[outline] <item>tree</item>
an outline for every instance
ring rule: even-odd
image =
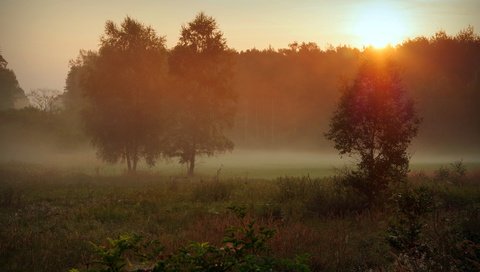
[[[407,149],[412,139],[416,136],[420,120],[415,110],[413,101],[409,98],[402,85],[397,66],[389,59],[371,57],[362,64],[352,85],[345,88],[337,108],[330,122],[330,127],[326,135],[328,139],[334,141],[335,147],[342,154],[359,155],[358,170],[353,172],[349,179],[353,186],[366,195],[371,204],[377,195],[387,187],[388,183],[404,179],[408,171],[409,157]]]
[[[231,52],[228,48],[223,33],[219,30],[216,21],[212,18],[200,12],[193,21],[182,27],[180,40],[171,53],[170,60],[171,73],[176,79],[177,92],[174,98],[177,100],[178,110],[177,121],[170,138],[170,155],[180,157],[180,162],[187,164],[189,176],[193,175],[197,155],[205,155],[212,156],[217,152],[221,152],[233,149],[233,142],[224,135],[224,130],[232,126],[234,114],[235,97],[230,85],[232,74]]]
[[[3,57],[0,53],[0,68],[6,68],[6,66],[8,63]]]
[[[20,87],[15,74],[12,70],[7,68],[8,62],[4,59],[2,55],[0,55],[0,110],[3,110],[15,108],[18,102],[23,102],[27,101],[24,91]]]
[[[69,62],[70,69],[67,76],[65,84],[65,92],[61,95],[61,99],[64,107],[64,114],[70,115],[75,119],[80,119],[81,112],[85,107],[87,102],[82,85],[82,81],[88,74],[88,72],[93,66],[97,57],[97,53],[93,51],[80,50],[79,56],[75,59]]]
[[[91,136],[93,145],[98,149],[98,155],[104,160],[112,163],[122,160],[126,161],[129,172],[135,172],[140,159],[144,158],[149,165],[153,165],[161,152],[161,136],[164,119],[162,118],[163,100],[166,78],[166,56],[165,41],[163,37],[159,37],[151,27],[146,26],[128,16],[119,27],[111,21],[107,21],[104,35],[101,39],[101,45],[98,54],[81,54],[81,59],[73,68],[82,70],[79,81],[81,89],[86,98],[86,105],[83,114],[87,134]]]
[[[28,96],[30,101],[33,106],[44,112],[53,112],[59,110],[60,108],[58,97],[61,94],[59,90],[51,89],[35,89],[30,92]]]

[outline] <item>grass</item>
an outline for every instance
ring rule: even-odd
[[[93,256],[91,243],[104,244],[107,237],[115,237],[124,233],[137,233],[148,239],[158,239],[169,253],[191,241],[208,241],[215,244],[222,239],[224,230],[235,222],[226,211],[230,205],[246,206],[249,216],[256,219],[258,223],[277,229],[277,234],[269,244],[277,257],[290,257],[305,253],[311,255],[310,264],[314,271],[363,271],[369,269],[378,270],[394,266],[394,255],[385,238],[391,212],[388,207],[371,210],[362,210],[362,200],[355,194],[339,187],[329,178],[316,179],[311,177],[268,179],[241,177],[210,178],[202,176],[193,179],[155,174],[141,173],[137,176],[89,174],[32,165],[11,163],[0,165],[0,271],[65,271],[73,267],[87,267]],[[477,175],[461,186],[434,182],[432,177],[419,175],[412,178],[412,183],[425,185],[434,190],[441,206],[438,211],[440,217],[458,221],[457,225],[466,224],[465,229],[475,236],[478,223],[472,214],[480,208],[480,188]],[[432,216],[427,219],[431,223],[436,219]]]
[[[336,153],[324,154],[316,152],[286,151],[268,151],[236,150],[231,153],[221,154],[214,157],[199,157],[196,166],[196,174],[207,178],[217,175],[218,170],[221,178],[274,179],[281,176],[304,176],[308,175],[313,178],[329,177],[336,173],[336,168],[342,168],[346,165],[350,166],[354,164],[354,159],[348,157],[341,159]],[[61,153],[52,151],[25,155],[20,153],[7,159],[15,158],[22,162],[29,162],[28,168],[32,168],[35,163],[42,162],[39,168],[49,167],[55,171],[61,170],[66,172],[81,173],[91,175],[114,176],[122,175],[125,171],[126,167],[125,163],[112,165],[101,162],[96,156],[93,149],[85,148],[80,150]],[[430,175],[442,165],[447,165],[451,162],[460,158],[452,155],[448,157],[429,156],[418,154],[411,161],[411,171],[423,171]],[[152,169],[143,163],[139,164],[139,170],[148,173],[154,173],[158,175],[175,177],[186,173],[186,168],[178,163],[175,158],[168,161],[160,161]],[[480,160],[475,156],[469,156],[463,161],[468,170],[472,172],[480,170]],[[0,164],[9,164],[5,161],[8,154],[0,154]],[[24,163],[9,163],[17,170]]]

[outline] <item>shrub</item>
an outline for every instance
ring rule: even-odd
[[[93,244],[95,252],[101,259],[96,263],[103,267],[98,272],[117,272],[122,271],[127,264],[131,264],[132,262],[136,262],[136,267],[138,271],[147,270],[151,261],[159,254],[162,249],[157,241],[144,242],[141,236],[133,234],[124,234],[126,235],[121,235],[116,239],[107,239],[109,243],[109,247],[100,246]]]
[[[94,245],[95,250],[100,259],[93,262],[96,267],[87,271],[94,272],[147,271],[153,272],[180,271],[310,271],[307,262],[307,256],[302,255],[292,259],[281,259],[271,256],[267,243],[275,234],[275,230],[256,225],[254,220],[245,223],[246,208],[238,207],[228,208],[238,216],[240,224],[227,229],[221,246],[217,247],[208,243],[191,243],[170,255],[160,256],[160,247],[151,247],[157,243],[143,243],[141,237],[134,235],[124,235],[116,239],[109,239],[108,247]],[[71,272],[80,271],[72,268]]]
[[[464,184],[466,180],[467,170],[465,165],[461,159],[460,161],[456,161],[452,163],[447,167],[448,166],[442,166],[434,172],[434,181],[439,182],[446,182],[451,183],[457,185],[462,185]]]
[[[393,214],[387,232],[387,241],[398,255],[394,263],[394,271],[477,271],[480,267],[480,243],[478,233],[480,219],[478,207],[472,206],[460,206],[462,212],[457,214],[452,211],[448,213],[440,213],[440,209],[444,208],[451,209],[450,205],[445,206],[442,202],[446,193],[441,191],[434,193],[430,188],[422,186],[417,188],[407,187],[393,195]],[[431,212],[434,216],[430,226],[427,225],[427,217]]]
[[[418,188],[407,188],[393,195],[392,199],[393,203],[393,215],[390,221],[389,227],[387,231],[388,234],[387,239],[390,245],[395,249],[401,252],[408,251],[415,249],[421,245],[419,242],[422,229],[425,223],[425,215],[431,210],[433,203],[433,193],[426,187],[420,187]]]
[[[343,187],[343,190],[348,193],[351,198],[356,201],[360,209],[364,209],[371,208],[377,206],[383,206],[385,202],[388,197],[388,187],[378,187],[379,185],[376,180],[369,177],[365,172],[356,170],[347,169],[343,169],[335,176],[334,180],[338,187]],[[393,186],[391,183],[389,187]],[[386,186],[389,184],[383,184]]]

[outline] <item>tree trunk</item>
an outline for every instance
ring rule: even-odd
[[[368,161],[367,172],[368,170],[367,176],[368,180],[366,182],[370,183],[369,187],[370,189],[366,191],[367,199],[368,197],[368,204],[369,208],[374,206],[375,201],[378,193],[380,189],[380,186],[375,167],[375,143],[376,131],[375,133],[376,127],[374,123],[374,128],[372,129],[370,143],[370,149],[368,155]]]
[[[138,161],[138,157],[136,156],[133,157],[132,172],[135,173],[136,173],[137,165]]]
[[[127,169],[128,173],[130,173],[132,169],[131,161],[130,159],[130,155],[128,151],[126,151],[125,154],[126,159],[127,163]]]
[[[195,161],[195,151],[193,151],[190,157],[190,159],[188,165],[188,173],[187,173],[189,177],[192,177],[194,175]]]
[[[370,146],[368,162],[368,171],[369,171],[368,175],[372,182],[377,182],[374,180],[376,175],[375,170],[375,147],[376,129],[376,123],[374,123],[373,126],[370,137]]]
[[[270,142],[271,146],[273,146],[275,138],[274,137],[274,124],[275,120],[274,111],[274,100],[272,97],[271,102],[271,107],[270,130]]]

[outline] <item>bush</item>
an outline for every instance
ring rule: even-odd
[[[395,249],[401,252],[413,250],[420,246],[420,235],[425,222],[425,215],[431,210],[433,203],[433,193],[426,187],[412,188],[408,187],[403,190],[394,194],[392,198],[393,204],[393,215],[390,221],[389,227],[387,231],[388,234],[387,239],[390,245]]]
[[[95,272],[116,272],[125,271],[125,267],[132,266],[132,262],[136,262],[134,266],[136,270],[134,271],[149,271],[150,262],[154,261],[156,256],[160,253],[161,249],[157,241],[153,241],[145,243],[142,243],[142,237],[134,234],[124,234],[115,239],[108,238],[108,245],[104,246],[100,245],[92,244],[95,253],[99,258],[91,263],[99,268],[87,271]],[[75,269],[71,269],[70,272],[80,271]]]
[[[96,266],[89,272],[148,271],[152,272],[181,271],[310,271],[306,256],[298,256],[294,259],[281,259],[271,256],[267,243],[275,234],[275,230],[256,225],[255,220],[245,221],[246,209],[239,207],[229,207],[239,218],[239,226],[233,226],[227,229],[224,238],[220,247],[205,243],[194,242],[169,255],[160,255],[161,246],[151,247],[157,243],[142,243],[141,237],[134,235],[124,235],[116,239],[109,239],[108,247],[94,245],[96,253],[100,258],[92,263]],[[71,272],[80,271],[77,269],[72,269]]]
[[[474,207],[480,203],[480,192],[476,188],[468,186],[456,187],[458,186],[449,186],[437,191],[437,195],[441,204],[443,208],[451,210],[458,210],[469,209]]]
[[[397,256],[394,262],[394,271],[478,271],[480,267],[480,244],[478,232],[480,224],[480,215],[478,207],[472,206],[455,207],[459,213],[455,213],[451,206],[444,203],[445,196],[450,192],[436,191],[424,186],[418,187],[407,187],[394,194],[392,199],[393,213],[387,231],[387,240]],[[433,215],[433,222],[428,219],[429,213]],[[441,209],[446,209],[447,213],[440,213]]]
[[[457,185],[463,185],[466,181],[467,170],[465,165],[462,160],[451,163],[448,167],[446,166],[442,166],[437,170],[434,173],[434,181],[439,182],[446,182]]]

